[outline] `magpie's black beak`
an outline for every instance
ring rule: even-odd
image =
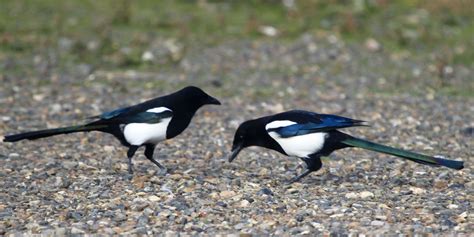
[[[221,105],[221,102],[216,99],[216,98],[209,96],[208,101],[207,103],[210,104]]]
[[[237,157],[239,153],[243,148],[242,144],[239,144],[239,145],[233,148],[231,153],[228,158],[228,161],[231,162]]]

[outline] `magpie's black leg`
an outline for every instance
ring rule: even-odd
[[[310,174],[311,172],[319,170],[322,166],[322,164],[319,156],[315,157],[301,159],[306,163],[307,166],[307,169],[301,174],[296,176],[289,181],[290,184],[296,182],[300,180],[304,177]]]
[[[291,184],[295,182],[297,182],[304,177],[308,175],[312,172],[314,171],[307,169],[301,174],[296,176],[291,179],[290,180],[288,183]]]
[[[132,166],[133,166],[132,162],[132,158],[139,147],[140,146],[132,146],[134,145],[130,146],[128,152],[127,151],[128,163],[128,172],[130,175],[134,175],[133,174]]]
[[[162,173],[166,173],[167,171],[167,169],[157,161],[153,158],[153,156],[155,148],[156,145],[152,144],[147,144],[145,147],[145,155],[147,159],[148,159],[160,168]]]

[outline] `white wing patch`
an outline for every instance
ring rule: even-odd
[[[266,130],[272,129],[273,128],[284,127],[296,124],[298,123],[288,120],[277,120],[267,124],[265,127]]]
[[[327,133],[314,133],[296,136],[286,138],[282,138],[279,134],[273,131],[269,133],[268,130],[272,128],[284,127],[296,124],[298,123],[292,121],[286,120],[278,121],[274,121],[266,125],[265,127],[269,135],[271,137],[277,142],[288,155],[293,156],[304,158],[308,158],[312,154],[317,152],[322,149],[326,139]]]
[[[171,110],[165,107],[155,107],[157,108],[152,108],[147,110],[146,112],[155,113],[160,113],[166,111],[171,111]]]
[[[128,143],[139,146],[147,143],[151,143],[155,144],[166,139],[167,128],[172,118],[166,118],[162,119],[159,123],[152,124],[146,123],[134,123],[126,124],[123,129],[124,136]],[[166,111],[172,111],[165,107],[157,107],[155,108],[149,109],[145,112],[156,113],[160,113]]]

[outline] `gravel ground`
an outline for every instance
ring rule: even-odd
[[[112,136],[96,133],[82,133],[11,144],[3,143],[0,147],[0,235],[12,235],[18,233],[53,235],[92,233],[107,234],[239,234],[257,234],[296,235],[370,233],[375,234],[416,233],[459,234],[467,236],[474,232],[474,189],[472,155],[474,117],[473,96],[448,96],[437,87],[471,91],[473,68],[458,66],[439,66],[429,58],[416,60],[402,53],[390,54],[361,46],[348,45],[333,36],[315,38],[306,34],[292,43],[230,41],[221,45],[187,49],[180,61],[172,66],[157,65],[159,72],[103,70],[82,64],[61,69],[54,64],[54,56],[37,55],[31,59],[8,59],[1,63],[0,68],[24,65],[23,72],[1,74],[0,101],[0,134],[80,123],[85,118],[113,108],[132,104],[176,90],[187,84],[198,85],[222,101],[224,106],[207,106],[200,110],[187,130],[175,139],[161,143],[155,155],[170,171],[165,176],[141,154],[135,157],[135,175],[132,181],[126,179],[126,151]],[[351,134],[383,143],[430,154],[443,154],[449,157],[464,160],[466,168],[460,171],[429,167],[380,154],[354,149],[341,150],[324,159],[322,169],[292,186],[285,183],[304,168],[300,161],[262,148],[246,149],[231,165],[223,158],[230,149],[234,131],[240,123],[247,119],[295,108],[341,115],[369,121],[373,127],[345,129]]]

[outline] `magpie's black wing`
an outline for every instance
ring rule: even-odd
[[[164,97],[159,97],[133,106],[125,107],[102,113],[101,115],[95,116],[90,118],[98,119],[89,123],[94,125],[101,124],[116,124],[139,123],[158,123],[165,118],[169,118],[173,116],[173,111],[166,106],[165,107],[166,101]]]
[[[147,111],[134,114],[128,116],[124,116],[116,119],[116,121],[117,121],[124,124],[133,123],[151,123],[149,124],[156,123],[160,123],[163,119],[170,118],[173,116],[173,112],[170,110],[163,110],[165,111],[155,112],[147,112]]]
[[[167,105],[166,100],[166,96],[156,98],[134,105],[126,107],[119,108],[114,110],[105,112],[99,115],[88,118],[91,119],[99,119],[96,121],[108,122],[110,123],[127,118],[132,118],[133,116],[142,117],[151,117],[147,115],[140,115],[140,113],[147,112],[150,110],[154,110],[159,109],[158,113],[163,111],[170,110]]]
[[[173,116],[173,112],[168,109],[164,109],[153,111],[155,110],[148,110],[141,112],[137,112],[136,108],[131,109],[129,108],[123,108],[125,109],[120,109],[105,113],[101,115],[96,117],[101,118],[88,124],[90,125],[109,124],[118,124],[141,123],[158,123],[167,118],[171,118]],[[132,110],[135,109],[135,111]]]
[[[285,126],[270,128],[266,131],[270,132],[274,132],[279,133],[280,137],[285,138],[319,132],[324,132],[335,129],[342,128],[357,126],[365,126],[364,121],[344,117],[335,115],[323,114],[319,114],[311,112],[305,111],[297,110],[295,111],[291,111],[279,114],[274,117],[273,121],[280,120],[287,120],[296,123]]]

